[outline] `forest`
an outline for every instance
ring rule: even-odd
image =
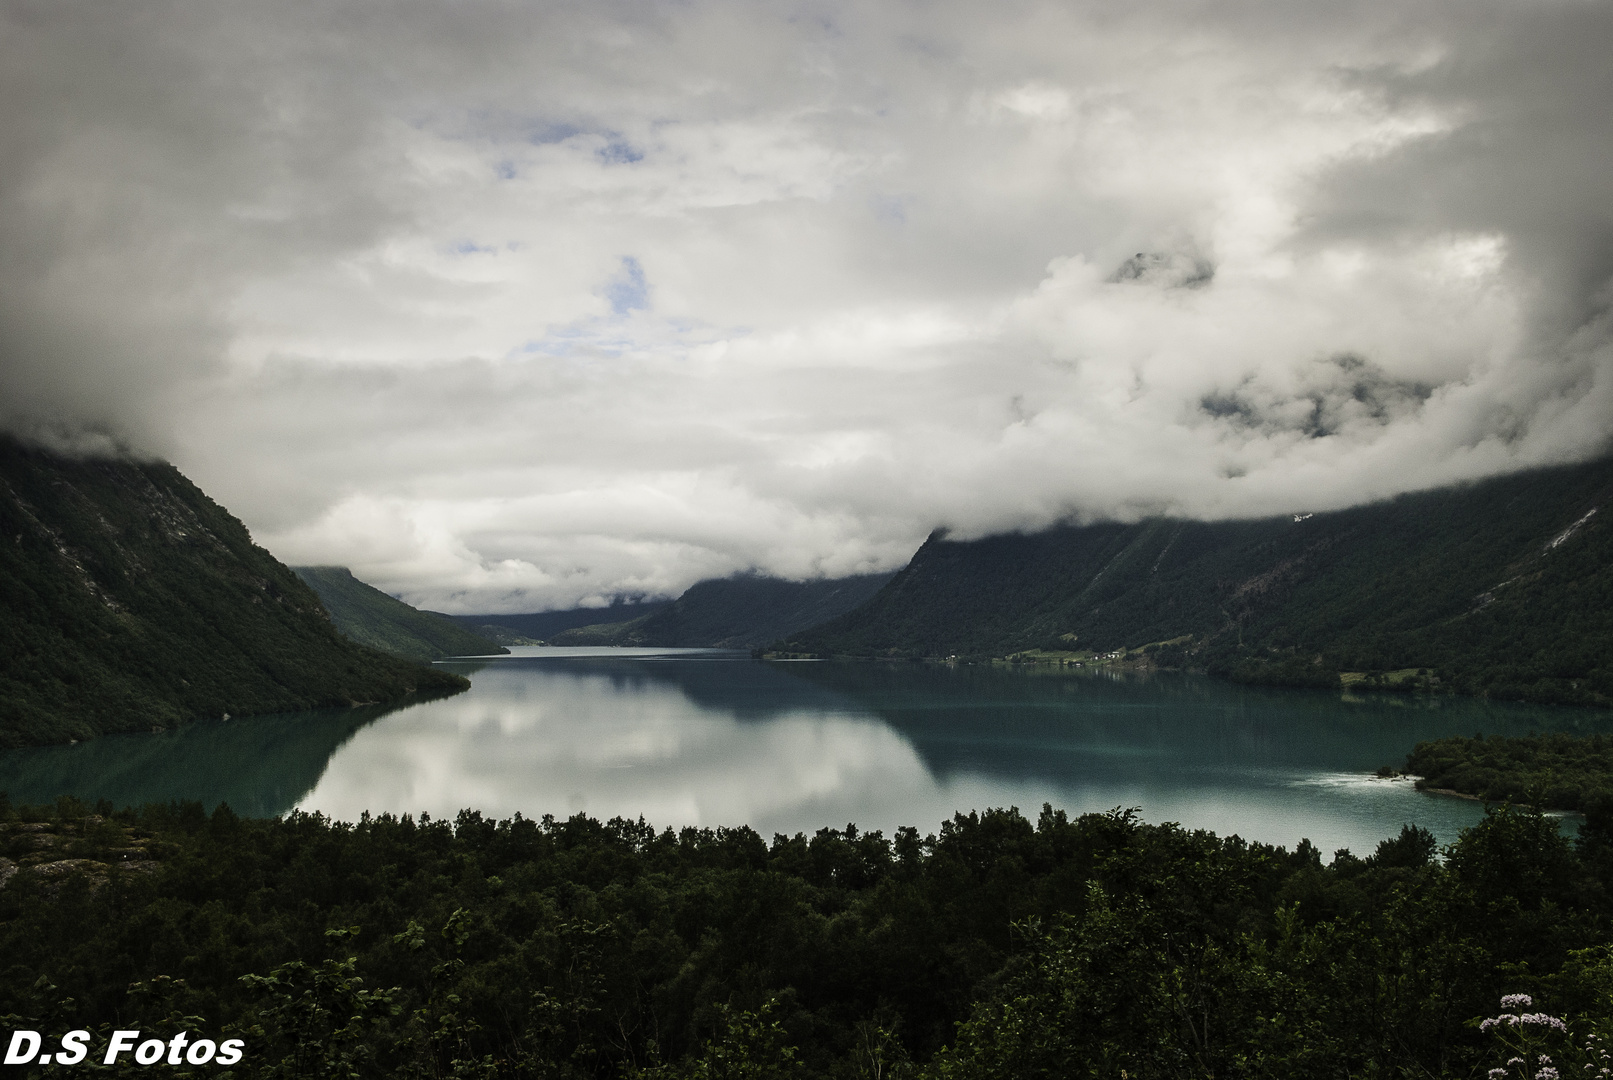
[[[409,694],[464,690],[464,678],[363,647],[340,635],[314,591],[252,539],[245,526],[167,463],[120,459],[69,459],[0,436],[0,653],[0,747],[76,741],[107,733],[169,729],[197,719],[399,700]]]
[[[1599,734],[1580,736],[1563,733],[1515,737],[1495,736],[1453,737],[1418,743],[1408,756],[1405,772],[1418,776],[1418,788],[1447,790],[1489,801],[1526,803],[1550,810],[1582,811],[1613,802],[1613,744]]]
[[[238,1065],[168,1068],[172,1075],[279,1077],[1114,1077],[1342,1077],[1586,1075],[1612,1031],[1613,818],[1596,809],[1572,842],[1538,811],[1498,805],[1445,849],[1411,825],[1368,852],[1290,850],[1142,820],[1134,809],[1071,818],[1046,806],[1034,820],[1011,808],[956,816],[929,835],[907,827],[888,837],[850,827],[766,839],[748,828],[660,830],[641,820],[365,817],[349,824],[303,814],[255,820],[188,802],[117,811],[64,798],[51,807],[0,807],[0,1015],[11,1030],[87,1031],[94,1062],[115,1031],[244,1042]]]
[[[289,569],[316,594],[338,631],[346,638],[368,648],[407,659],[426,662],[453,656],[491,655],[509,652],[502,645],[475,633],[449,616],[417,609],[355,578],[345,566],[297,566]]]
[[[1196,669],[1250,684],[1331,688],[1355,681],[1386,689],[1420,689],[1558,704],[1613,706],[1613,521],[1603,509],[1613,496],[1613,460],[1534,470],[1331,512],[1215,522],[1163,518],[1075,525],[961,541],[936,532],[884,589],[862,607],[774,645],[778,654],[989,661],[1031,652],[1075,657],[1134,649],[1156,666]]]

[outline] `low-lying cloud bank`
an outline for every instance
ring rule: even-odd
[[[418,604],[446,610],[528,610],[679,591],[697,579],[750,568],[796,577],[898,566],[933,527],[970,535],[1078,519],[1164,512],[1215,517],[1326,509],[1424,486],[1603,452],[1613,415],[1613,10],[1604,2],[1022,3],[360,4],[0,2],[0,384],[0,422],[81,450],[117,443],[173,459],[288,562],[341,564]]]

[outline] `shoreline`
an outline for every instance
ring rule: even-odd
[[[1501,805],[1501,803],[1492,803],[1481,796],[1461,792],[1454,789],[1425,787],[1416,789],[1424,793],[1457,798],[1465,800],[1479,802],[1484,805]],[[1539,812],[1546,815],[1583,818],[1584,814],[1580,810],[1547,807],[1539,808]],[[1520,809],[1533,810],[1538,809],[1531,804],[1519,803],[1510,803]]]

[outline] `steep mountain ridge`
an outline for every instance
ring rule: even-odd
[[[550,639],[556,645],[618,645],[622,646],[748,648],[760,646],[853,609],[875,594],[893,575],[887,573],[800,582],[754,574],[698,582],[665,608],[629,621],[584,626],[562,632]]]
[[[1029,651],[1102,653],[1148,647],[1153,662],[1202,667],[1243,680],[1291,685],[1338,686],[1343,672],[1377,682],[1416,679],[1469,692],[1547,701],[1613,704],[1613,462],[1607,460],[1526,472],[1333,512],[1245,521],[1207,522],[1166,519],[1073,526],[959,542],[934,534],[881,592],[858,609],[778,644],[780,650],[821,655],[985,658]]]
[[[450,616],[419,610],[355,578],[347,567],[337,566],[301,566],[289,568],[317,594],[341,634],[366,647],[408,659],[427,661],[453,656],[486,655],[509,652],[504,647],[461,626]]]
[[[0,746],[62,742],[113,732],[164,729],[192,719],[391,700],[412,692],[462,690],[466,680],[360,647],[339,636],[315,594],[286,567],[253,543],[245,527],[167,463],[104,459],[72,460],[0,436],[0,693]]]

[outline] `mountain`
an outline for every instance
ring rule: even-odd
[[[534,613],[453,615],[448,617],[464,628],[503,645],[535,644],[543,642],[567,630],[597,624],[613,624],[627,622],[669,607],[672,601],[660,601],[616,603],[604,608],[583,608]]]
[[[403,658],[426,661],[452,656],[485,655],[509,652],[487,637],[469,631],[448,616],[419,610],[355,578],[345,566],[303,566],[290,569],[317,594],[338,629],[345,637],[362,645]]]
[[[0,436],[0,656],[0,746],[63,742],[114,732],[162,730],[192,719],[393,700],[410,693],[463,690],[466,680],[358,646],[339,635],[314,593],[293,572],[253,543],[245,527],[168,464],[106,459],[72,460]]]
[[[758,575],[746,575],[698,582],[667,607],[629,621],[604,622],[568,630],[550,638],[556,645],[629,645],[633,646],[749,648],[763,645],[853,609],[875,594],[893,576],[888,573],[799,582]]]
[[[861,608],[777,643],[778,651],[803,654],[918,658],[1099,655],[1118,650],[1145,650],[1139,659],[1160,664],[1199,667],[1243,681],[1283,685],[1424,685],[1513,699],[1605,705],[1613,701],[1613,460],[1515,474],[1339,511],[1243,521],[1204,522],[1159,518],[1133,523],[1101,523],[961,542],[933,534],[901,572]]]

